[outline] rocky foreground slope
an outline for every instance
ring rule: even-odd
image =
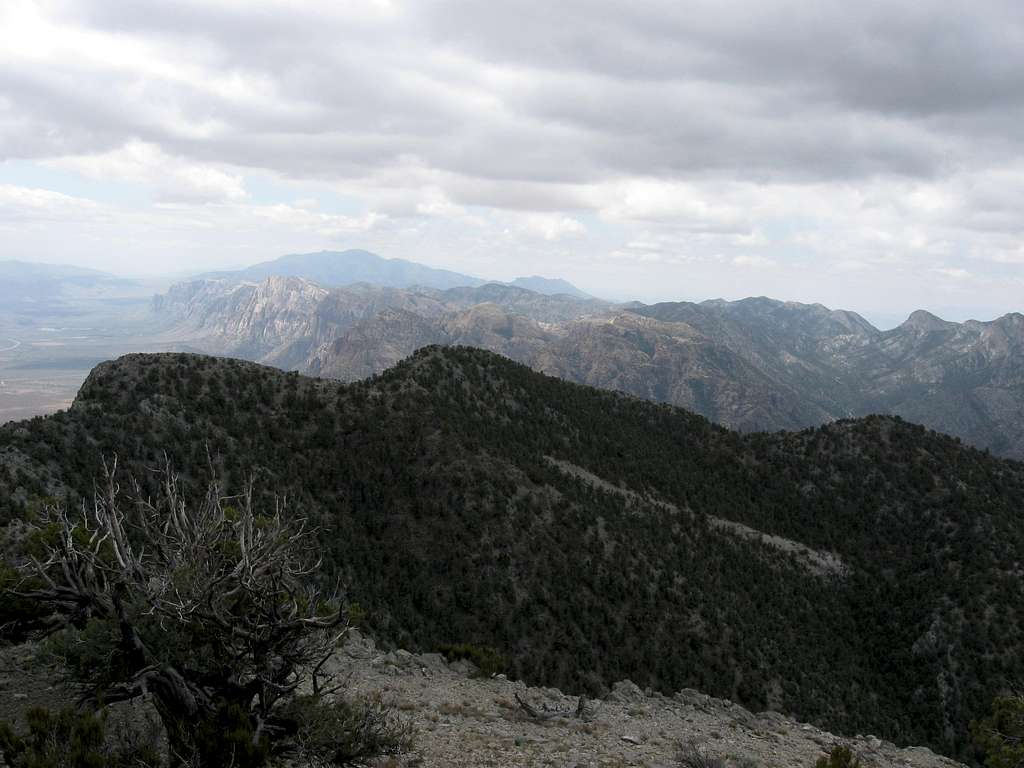
[[[414,655],[404,651],[381,653],[369,639],[357,636],[335,660],[337,673],[350,676],[351,688],[360,694],[385,696],[416,727],[415,749],[399,765],[456,768],[551,766],[574,768],[690,768],[679,758],[688,751],[723,760],[725,766],[736,768],[809,768],[836,745],[850,746],[866,768],[952,768],[961,764],[920,747],[902,748],[869,734],[847,739],[774,712],[752,713],[734,703],[687,688],[670,696],[644,691],[630,681],[620,681],[604,699],[583,699],[583,714],[578,714],[580,700],[552,688],[532,688],[499,676],[482,680],[468,662],[447,663],[439,654]],[[541,715],[539,719],[527,713],[519,698]]]
[[[545,766],[572,768],[694,768],[679,759],[686,753],[721,759],[723,768],[809,768],[836,745],[850,746],[866,768],[955,768],[963,765],[920,747],[901,748],[872,735],[840,736],[774,712],[753,713],[736,704],[688,688],[671,695],[642,690],[630,681],[619,681],[603,699],[583,699],[583,712],[579,712],[580,699],[553,688],[530,687],[500,675],[483,679],[468,661],[447,662],[440,654],[380,650],[371,639],[354,630],[347,644],[328,665],[346,683],[349,696],[381,696],[413,730],[413,748],[406,756],[378,760],[376,768],[526,768]],[[30,646],[0,648],[0,719],[18,722],[30,706],[59,707],[67,694],[48,668],[34,666]],[[528,714],[520,700],[541,716]]]

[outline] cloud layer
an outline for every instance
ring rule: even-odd
[[[156,271],[167,265],[165,247],[144,248],[147,232],[174,230],[182,265],[248,261],[302,248],[354,244],[502,278],[536,270],[572,278],[595,291],[664,299],[754,293],[896,312],[919,306],[1009,310],[1021,288],[1024,181],[1024,11],[1016,2],[951,0],[942,4],[776,0],[671,2],[400,0],[354,3],[219,0],[115,3],[98,0],[9,0],[0,9],[0,193],[0,221],[12,256],[95,261],[95,251],[32,254],[46,243],[32,235],[41,197],[74,212],[63,226],[89,228],[91,243],[131,241]],[[103,201],[113,184],[136,190],[135,200]],[[262,236],[230,235],[237,226],[253,226]]]

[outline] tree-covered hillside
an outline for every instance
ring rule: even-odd
[[[903,743],[926,743],[951,754],[964,750],[968,721],[984,712],[1000,687],[1024,674],[1020,553],[1024,551],[1024,465],[998,459],[899,419],[874,417],[793,433],[739,435],[680,410],[549,378],[493,354],[473,349],[430,347],[373,380],[348,385],[298,376],[244,362],[188,355],[132,355],[96,368],[69,412],[0,428],[0,516],[9,521],[46,495],[77,504],[89,496],[102,457],[117,454],[122,468],[146,481],[165,458],[202,488],[210,461],[236,489],[253,473],[264,505],[285,494],[291,511],[315,520],[327,552],[323,579],[341,577],[379,635],[413,649],[462,642],[493,646],[509,657],[512,674],[569,689],[597,689],[623,677],[666,692],[690,686],[758,708],[776,708],[844,732],[871,732]]]

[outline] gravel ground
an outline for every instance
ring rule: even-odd
[[[577,716],[579,700],[554,689],[534,688],[499,677],[484,679],[472,676],[475,670],[468,662],[448,663],[438,654],[413,655],[404,651],[380,652],[370,640],[354,632],[348,644],[331,662],[334,671],[348,679],[348,689],[356,695],[379,695],[393,704],[399,716],[415,726],[414,749],[409,755],[377,761],[376,768],[525,768],[537,765],[576,768],[689,768],[677,759],[682,744],[737,768],[813,768],[815,761],[839,743],[851,747],[866,768],[951,768],[962,765],[923,748],[901,748],[871,736],[841,737],[774,713],[753,714],[735,704],[686,689],[673,696],[647,695],[629,681],[618,682],[605,700],[585,700],[583,716]],[[29,706],[59,707],[70,702],[54,670],[33,665],[30,646],[0,648],[0,719],[19,719]],[[542,716],[533,718],[518,703],[517,696]]]
[[[475,679],[467,662],[448,664],[437,654],[416,656],[403,651],[380,653],[369,640],[356,636],[336,660],[336,670],[351,677],[350,687],[360,693],[381,695],[393,702],[402,716],[412,721],[417,731],[414,752],[405,758],[380,763],[389,766],[431,766],[455,768],[542,766],[680,768],[679,745],[691,745],[708,756],[721,758],[725,765],[746,768],[813,768],[815,761],[840,743],[851,747],[866,767],[948,768],[962,765],[922,748],[901,749],[876,737],[843,738],[774,713],[753,714],[735,704],[686,689],[672,697],[648,695],[628,681],[618,682],[605,700],[586,700],[584,717],[575,716],[579,701],[553,689],[533,688],[501,678]],[[567,714],[539,721],[526,713],[516,701],[517,695],[537,711],[559,711]]]

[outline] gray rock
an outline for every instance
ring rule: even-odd
[[[372,638],[353,628],[349,630],[343,648],[343,653],[347,656],[354,659],[372,659],[377,655],[377,651],[375,643]]]
[[[422,667],[434,672],[441,671],[447,668],[448,664],[444,656],[438,653],[428,653],[420,655],[419,660]]]
[[[465,659],[460,659],[452,662],[448,665],[449,669],[459,674],[466,676],[473,676],[478,672],[478,668],[471,662]]]
[[[641,701],[645,699],[645,694],[636,684],[627,679],[617,682],[613,685],[612,691],[605,697],[607,701],[622,703]]]

